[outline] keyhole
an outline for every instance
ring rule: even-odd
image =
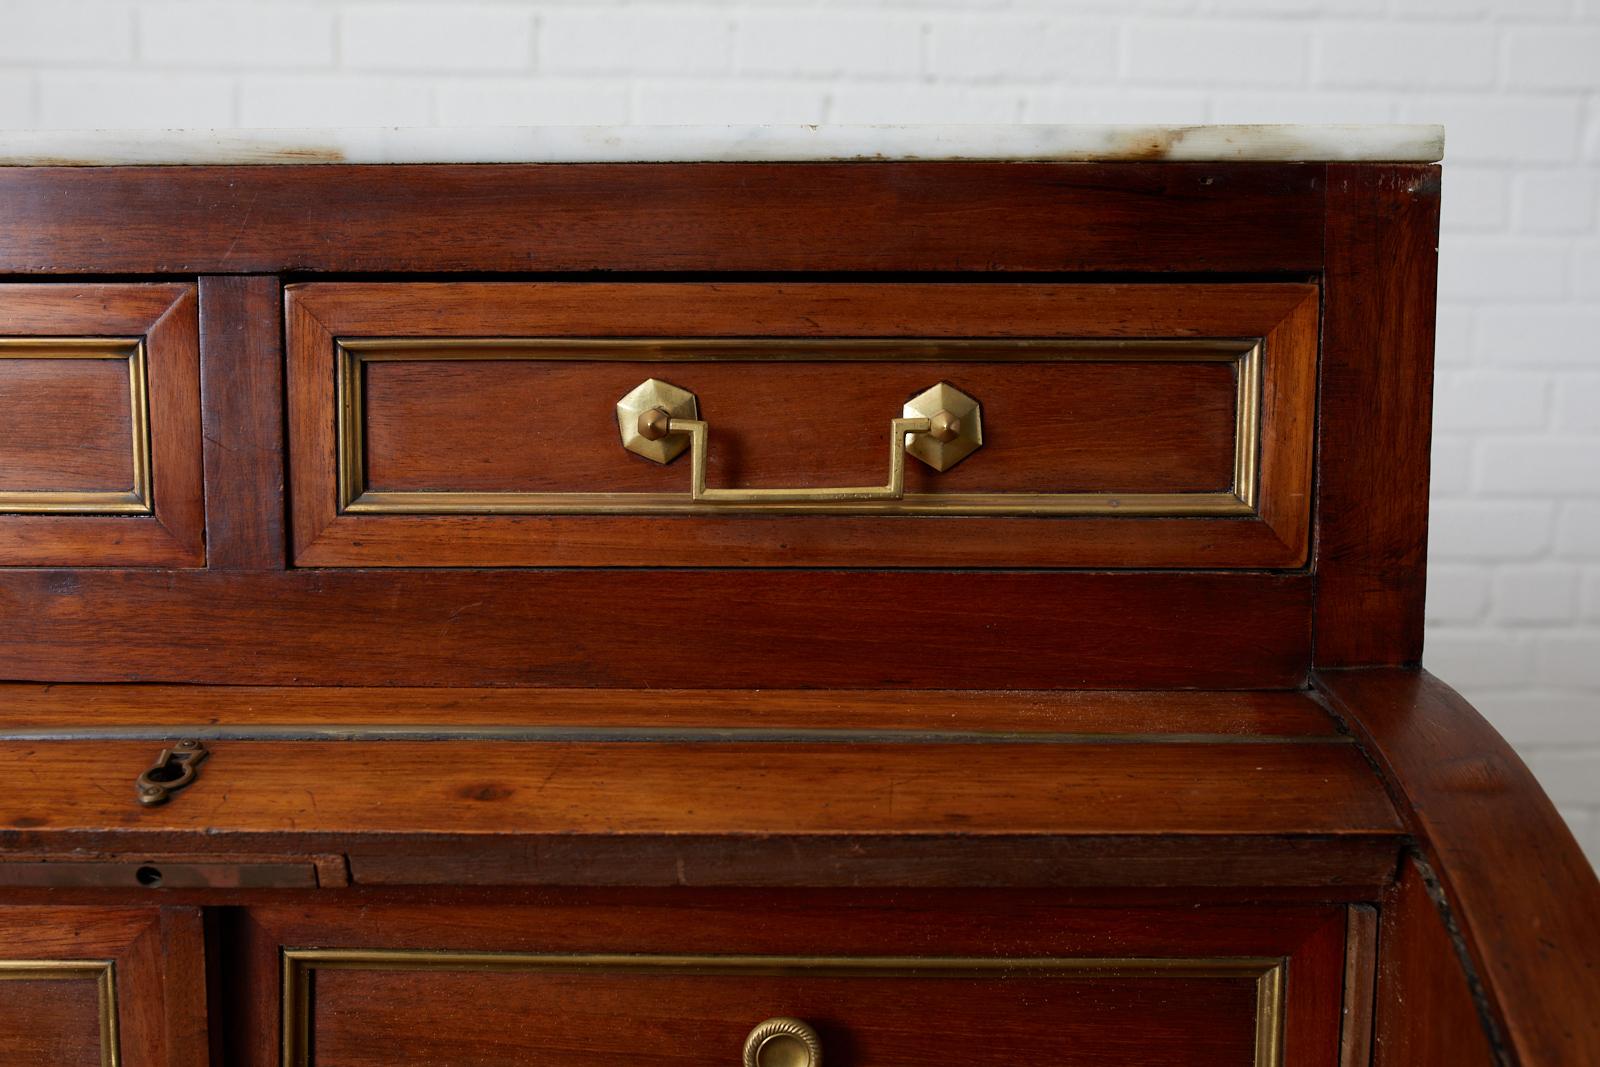
[[[146,865],[138,868],[135,873],[136,880],[140,885],[151,888],[159,887],[163,880],[163,875],[159,868]]]

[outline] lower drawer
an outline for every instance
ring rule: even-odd
[[[1206,1065],[1279,1063],[1284,966],[1278,959],[934,958],[512,955],[429,952],[357,952],[293,952],[288,957],[290,1064],[390,1065],[400,1037],[405,1062],[483,1067],[492,1064],[739,1064],[767,1067],[814,1067],[819,1063],[1009,1067],[1022,1063]]]
[[[253,1062],[302,1067],[384,1067],[395,1062],[481,1067],[531,1063],[564,1067],[622,1063],[758,1065],[762,1067],[961,1065],[1318,1065],[1336,1064],[1347,924],[1341,908],[1082,908],[1008,896],[926,906],[896,898],[801,901],[739,893],[576,902],[558,896],[531,906],[375,907],[352,916],[334,909],[260,910],[251,915],[246,951],[263,971],[276,961],[281,994],[275,1018],[258,1020],[281,1044],[258,1043]]]

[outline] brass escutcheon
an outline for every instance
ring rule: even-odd
[[[146,806],[156,806],[167,802],[172,794],[192,784],[197,777],[199,766],[210,754],[198,740],[181,740],[171,748],[162,750],[153,765],[140,775],[136,783],[136,792],[139,802]]]

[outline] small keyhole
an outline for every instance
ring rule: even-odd
[[[172,763],[152,768],[146,772],[146,776],[149,780],[161,783],[168,783],[176,781],[183,776],[185,770],[182,766]]]
[[[142,886],[153,888],[161,886],[163,879],[163,875],[159,868],[152,866],[140,866],[135,873],[136,881]]]

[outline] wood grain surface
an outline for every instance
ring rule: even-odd
[[[155,518],[0,516],[1,853],[20,883],[0,893],[1,956],[115,959],[124,1067],[278,1064],[284,947],[544,953],[1260,957],[1289,960],[1285,1064],[1396,1067],[1600,1063],[1600,884],[1531,774],[1478,714],[1414,665],[1421,655],[1439,169],[1410,164],[902,164],[0,169],[0,335],[146,337],[151,361]],[[1260,514],[1236,519],[340,515],[333,482],[334,340],[387,337],[1263,339],[1266,358]],[[952,978],[464,971],[449,968],[318,973],[311,1067],[429,1059],[463,1065],[727,1060],[760,1017],[814,1015],[837,1061],[1249,1062],[1250,991],[1233,979]],[[1226,478],[1232,397],[1217,367],[934,363],[649,366],[699,390],[713,429],[713,485],[774,485],[871,479],[877,379],[901,402],[921,371],[968,385],[994,408],[987,451],[913,487],[1192,489]],[[687,476],[620,456],[606,417],[630,366],[386,363],[366,378],[370,485],[378,489],[672,488]],[[35,397],[0,441],[0,482],[90,482],[113,473],[115,384],[17,363],[0,386]],[[94,1022],[82,986],[0,982],[0,1062],[93,1062]],[[159,809],[139,806],[133,784],[163,745],[189,730],[213,750],[197,782]],[[84,873],[151,861],[191,873],[193,886],[105,888]],[[821,410],[782,399],[799,388],[835,397],[850,428],[808,449]]]
[[[1600,1063],[1600,1019],[1589,1008],[1600,1001],[1600,881],[1562,818],[1520,758],[1471,705],[1444,684],[1421,670],[1376,669],[1318,673],[1317,685],[1378,764],[1439,885],[1447,915],[1463,945],[1469,977],[1483,990],[1488,1015],[1509,1063],[1530,1064]],[[1407,935],[1439,941],[1439,933]]]
[[[95,967],[109,961],[113,968],[116,1037],[123,1067],[205,1067],[205,966],[199,938],[200,913],[195,908],[117,907],[83,908],[0,905],[0,960],[79,961]],[[101,1067],[104,1040],[94,979],[86,977],[48,982],[0,980],[0,1051],[9,1063],[61,1064],[65,1067]]]
[[[1498,1067],[1506,1062],[1552,1064],[1584,1061],[1536,1058],[1507,1060],[1491,1043],[1465,972],[1459,967],[1458,951],[1415,863],[1406,863],[1400,881],[1384,901],[1377,992],[1376,1027],[1372,1062],[1377,1067]]]
[[[1326,310],[1323,323],[1318,495],[1316,658],[1323,668],[1416,664],[1421,659],[1425,586],[1440,172],[1437,166],[1329,166],[1327,261],[1324,276]]]
[[[0,284],[0,337],[144,337],[147,351],[153,516],[29,514],[0,514],[0,566],[138,566],[193,567],[204,563],[204,516],[201,480],[198,346],[195,287],[183,284]],[[18,400],[26,414],[16,420],[25,443],[42,418],[51,419],[50,436],[70,456],[87,446],[93,454],[108,431],[92,420],[104,418],[104,387],[91,411],[73,413],[65,423],[60,403],[34,391]],[[10,444],[0,446],[0,462],[16,457]],[[122,367],[121,396],[127,396],[127,371]],[[9,360],[0,360],[0,379],[7,377]],[[126,427],[126,415],[112,427]],[[123,459],[132,454],[124,441]],[[66,460],[76,469],[82,460]]]
[[[17,980],[0,972],[0,1055],[9,1063],[47,1063],[64,1067],[103,1067],[99,985],[92,976],[52,979]]]
[[[132,784],[162,746],[150,741],[0,742],[0,768],[18,783],[50,778],[52,791],[8,808],[3,841],[16,851],[185,852],[212,847],[220,834],[275,854],[346,852],[355,884],[557,884],[577,877],[587,884],[1380,885],[1392,870],[1399,838],[1393,811],[1354,746],[1336,742],[1007,743],[763,742],[213,742],[198,781],[159,809],[136,804]]]
[[[209,277],[200,279],[201,381],[204,399],[207,566],[219,570],[274,570],[284,566],[287,550],[284,508],[283,363],[279,281],[274,277]]]
[[[16,622],[0,631],[0,655],[12,680],[147,681],[255,684],[709,688],[1283,688],[1303,684],[1309,657],[1309,577],[1213,573],[921,572],[601,569],[585,571],[316,571],[153,574],[125,571],[18,571],[0,574],[0,613]]]
[[[313,1036],[305,1066],[389,1067],[398,1043],[410,1062],[489,1067],[532,1061],[552,1067],[596,1067],[643,1060],[666,1067],[736,1062],[752,1027],[776,1015],[802,1017],[817,1027],[824,1060],[902,1067],[950,1061],[969,1067],[1001,1067],[1041,1061],[1062,1067],[1209,1067],[1255,1063],[1257,984],[1249,975],[1214,977],[1040,977],[1014,972],[973,977],[917,976],[894,971],[880,976],[701,974],[632,975],[572,968],[551,973],[318,969],[309,1023]],[[1303,1063],[1333,1063],[1326,1053]]]
[[[130,417],[130,384],[127,360],[21,357],[0,347],[0,409],[6,412],[6,434],[0,438],[0,491],[129,491],[133,484]]]
[[[921,834],[1394,833],[1394,812],[1356,750],[1345,744],[1182,743],[1146,744],[753,743],[543,742],[514,745],[479,742],[215,742],[197,783],[170,804],[148,810],[132,802],[132,783],[156,754],[150,742],[86,741],[49,744],[0,741],[0,757],[13,781],[57,780],[60,788],[11,803],[6,825],[33,831],[117,828],[142,832],[228,828],[236,832],[476,834]],[[126,783],[128,801],[101,789],[106,782]],[[294,768],[294,787],[282,787],[286,768]],[[403,795],[384,786],[406,781]]]
[[[1233,488],[1236,386],[1231,364],[1220,362],[932,361],[812,362],[798,349],[788,358],[743,362],[541,361],[530,348],[525,359],[375,361],[366,365],[364,402],[367,489],[382,491],[687,493],[687,462],[659,465],[624,451],[617,436],[616,401],[645,380],[654,377],[692,391],[712,429],[715,449],[708,457],[708,484],[714,488],[814,487],[881,484],[886,478],[885,442],[889,420],[900,416],[905,399],[944,381],[981,402],[986,440],[979,454],[942,473],[913,460],[906,467],[907,493],[1221,492]]]
[[[250,1067],[276,1062],[280,947],[355,949],[822,956],[1286,958],[1292,977],[1286,989],[1286,1063],[1316,1065],[1335,1063],[1339,1005],[1317,991],[1338,988],[1343,955],[1343,909],[1322,907],[1073,908],[1044,898],[993,895],[863,897],[856,894],[701,895],[678,892],[604,903],[574,892],[545,894],[536,909],[374,907],[357,917],[333,907],[262,907],[237,915],[226,931],[245,963],[236,997],[235,1061]],[[1250,1007],[1244,990],[1202,986],[1203,978],[1145,991],[1122,983],[1083,983],[1071,1001],[1014,972],[999,984],[943,979],[971,995],[965,1007],[928,983],[851,979],[859,991],[799,971],[785,978],[748,978],[742,989],[712,979],[565,975],[535,990],[512,974],[475,976],[447,970],[409,976],[380,969],[372,972],[316,972],[317,1039],[326,1062],[367,1062],[358,1037],[386,1026],[459,1064],[521,1062],[530,1055],[559,1064],[615,1062],[632,1048],[662,1062],[692,1062],[680,1041],[700,1041],[698,1063],[713,1046],[735,1063],[745,1033],[760,1020],[783,1013],[809,1014],[826,1032],[825,1056],[874,1052],[873,1062],[920,1064],[936,1051],[917,1032],[947,1033],[966,1063],[1017,1063],[1017,1042],[1032,1034],[1066,1062],[1191,1063],[1172,1020],[1190,1022],[1192,1043],[1232,1062],[1251,1063],[1251,1049],[1237,1026]],[[408,1021],[369,996],[377,987],[435,998]],[[1057,1046],[1048,1021],[1056,1021],[1083,1041],[1080,1047]],[[506,1016],[501,1025],[469,1027],[490,1003]],[[1014,1055],[998,1060],[971,1040],[981,1034]],[[1184,1006],[1191,997],[1219,1012],[1209,1023]],[[442,1050],[434,1026],[461,1039],[453,1053]],[[564,1025],[551,1014],[560,1006],[571,1014]],[[764,921],[749,922],[750,908],[758,908]]]
[[[691,283],[308,284],[289,287],[286,296],[295,558],[299,566],[575,566],[1300,567],[1307,559],[1318,292],[1310,285]],[[365,338],[889,338],[1264,339],[1259,503],[1256,516],[715,515],[460,515],[340,513],[336,470],[335,339]],[[1152,491],[1178,477],[1189,490],[1227,488],[1233,411],[1229,381],[1185,382],[1153,364],[1085,366],[1007,363],[969,368],[908,361],[773,366],[669,365],[674,383],[701,390],[703,415],[725,428],[714,477],[739,483],[844,484],[881,479],[884,425],[903,401],[944,374],[990,400],[986,448],[944,476],[911,474],[913,490],[1107,489]],[[374,426],[366,441],[374,488],[469,488],[687,492],[687,460],[662,468],[626,453],[617,439],[614,404],[626,391],[662,369],[652,362],[566,365],[528,377],[515,363],[444,365],[384,363],[368,381],[367,406]],[[1049,397],[1065,391],[1094,412],[1063,437]],[[763,460],[755,437],[779,442]],[[813,418],[797,428],[790,416],[797,408]],[[828,426],[836,403],[844,429]],[[1173,416],[1187,428],[1173,437]]]
[[[1322,263],[1324,165],[1318,165],[1158,163],[612,164],[517,166],[375,166],[0,168],[0,273],[139,273],[691,271],[1312,271]]]
[[[956,731],[1162,738],[1304,739],[1335,742],[1342,738],[1326,709],[1304,691],[1207,691],[727,690],[195,686],[0,683],[0,736],[14,738],[21,732],[187,728],[250,729],[397,727],[442,732],[518,728],[851,730],[916,732]]]

